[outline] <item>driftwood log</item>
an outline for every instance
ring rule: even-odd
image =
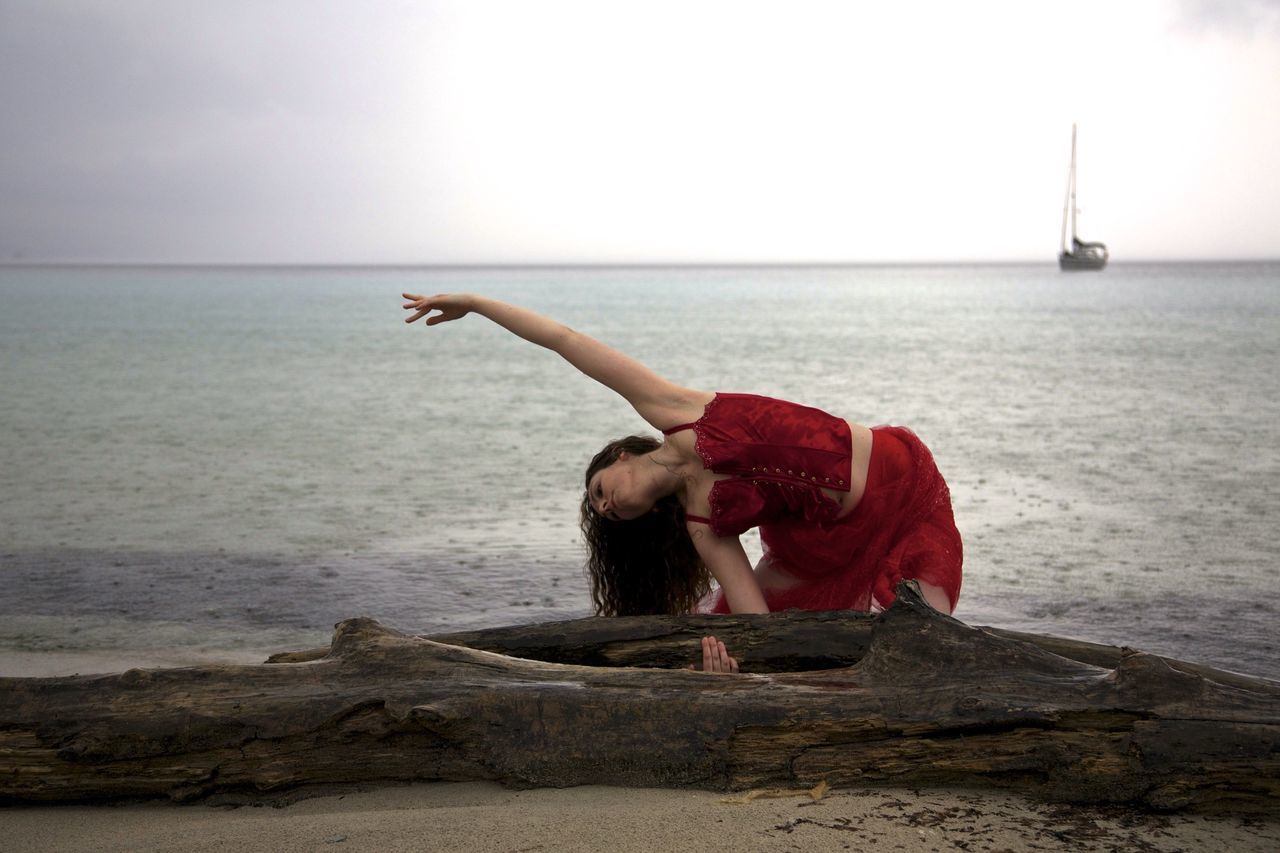
[[[929,609],[911,585],[901,587],[897,604],[881,615],[792,613],[750,617],[654,617],[590,620],[427,638],[405,636],[364,618],[341,622],[327,651],[281,655],[260,666],[212,666],[45,679],[0,679],[0,801],[33,803],[164,797],[175,800],[272,798],[307,787],[435,780],[495,780],[511,786],[623,785],[736,789],[770,786],[942,785],[1003,787],[1071,803],[1128,802],[1163,809],[1273,812],[1280,804],[1280,683],[1111,647],[972,627]],[[725,639],[755,673],[734,677],[638,666],[679,666],[692,659],[697,637],[709,631]]]

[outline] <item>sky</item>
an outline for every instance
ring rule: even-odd
[[[0,261],[343,264],[1053,262],[1058,250],[1073,123],[1078,123],[1080,237],[1107,242],[1116,261],[1280,257],[1280,0],[1008,0],[861,2],[714,0],[464,0],[457,2],[282,0],[0,0]]]

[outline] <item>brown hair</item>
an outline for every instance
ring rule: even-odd
[[[630,436],[609,443],[593,457],[586,471],[580,525],[588,550],[586,569],[597,614],[611,616],[690,613],[710,589],[710,575],[695,549],[687,531],[684,508],[673,494],[657,502],[652,511],[634,520],[614,521],[599,515],[592,506],[589,493],[591,479],[599,471],[615,463],[623,451],[633,455],[643,455],[659,448],[662,442],[647,436]]]

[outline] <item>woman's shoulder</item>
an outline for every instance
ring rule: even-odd
[[[686,430],[692,430],[704,419],[720,394],[681,388],[682,393],[672,399],[668,405],[667,414],[671,422],[669,425],[658,425],[664,435],[671,436]]]

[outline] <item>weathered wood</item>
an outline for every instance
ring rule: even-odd
[[[1032,643],[966,625],[929,609],[912,588],[904,587],[894,608],[874,618],[845,615],[851,631],[867,628],[865,648],[854,665],[822,670],[728,677],[684,671],[553,664],[404,636],[362,618],[338,624],[330,651],[321,660],[256,666],[216,666],[49,679],[0,679],[0,799],[24,802],[84,801],[126,797],[199,798],[231,794],[272,795],[302,786],[490,778],[516,787],[597,784],[719,788],[875,784],[1000,786],[1071,802],[1133,802],[1161,808],[1274,811],[1280,801],[1280,683],[1182,666],[1139,652],[1124,652],[1111,668],[1049,653]],[[745,648],[753,631],[765,639],[775,624],[820,633],[838,620],[779,614],[755,619],[715,620],[710,627]],[[650,641],[639,637],[646,620],[613,620],[625,639],[613,652],[670,636],[673,625],[696,636],[705,629],[696,616],[681,620],[651,619]]]
[[[588,666],[679,668],[694,662],[700,637],[713,633],[730,647],[747,673],[779,673],[855,666],[866,653],[877,617],[856,611],[790,612],[783,614],[597,617],[449,633],[422,635],[424,639],[534,660]],[[1049,635],[1020,632],[986,626],[973,626],[979,630],[1008,639],[1027,642],[1045,651],[1080,662],[1113,670],[1131,649]],[[1222,683],[1250,686],[1256,678],[1162,656],[1158,658],[1176,670],[1204,675]],[[274,654],[267,663],[295,663],[321,659],[331,651],[326,647]]]
[[[875,617],[852,611],[808,612],[794,611],[784,614],[722,616],[718,615],[619,617],[599,617],[462,632],[425,635],[425,639],[527,659],[584,666],[683,668],[696,660],[700,638],[711,633],[725,641],[750,673],[790,672],[836,668],[855,664],[865,653]],[[293,663],[321,659],[329,653],[328,647],[272,655],[267,663]]]

